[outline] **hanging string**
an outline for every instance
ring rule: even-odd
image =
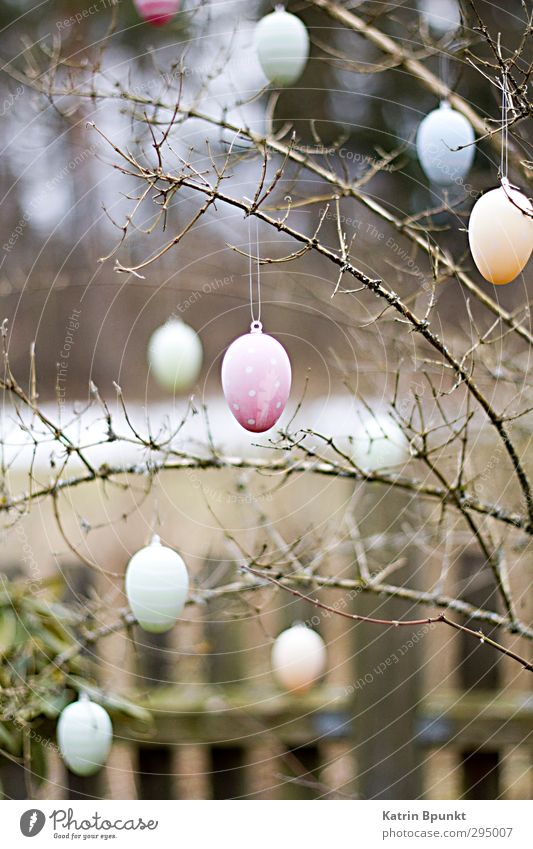
[[[508,150],[509,128],[509,110],[511,105],[508,82],[508,74],[507,69],[505,66],[502,73],[502,81],[501,85],[502,91],[501,120],[501,148],[500,173],[502,181],[508,182]]]
[[[258,310],[258,320],[260,323],[261,317],[261,264],[260,260],[259,239],[259,223],[257,217],[255,218],[256,232],[256,246],[257,264],[256,268],[257,284]]]
[[[441,42],[441,49],[439,52],[439,76],[444,85],[449,92],[455,87],[455,83],[452,81],[451,60],[461,45],[461,37],[456,35],[460,29],[462,33],[464,23],[462,14],[459,8],[460,17],[458,21],[444,17],[445,22],[450,25],[447,29]]]
[[[450,64],[448,52],[447,53],[448,48],[441,50],[439,56],[439,75],[441,80],[449,91],[451,87],[450,82]],[[450,48],[451,50],[451,43]]]
[[[257,317],[255,316],[254,307],[254,284],[253,261],[252,244],[251,221],[252,216],[248,215],[249,274],[249,287],[250,309],[252,324],[260,329],[261,315],[261,276],[260,265],[259,242],[259,226],[257,218],[255,219],[256,235],[255,233],[256,251],[255,257],[256,259],[256,281],[257,303]]]
[[[160,538],[159,533],[162,524],[159,506],[159,500],[157,495],[155,495],[154,501],[152,522],[151,523],[151,532],[150,536],[151,544],[155,544],[160,543]],[[159,483],[157,478],[154,478],[154,483],[157,487]]]

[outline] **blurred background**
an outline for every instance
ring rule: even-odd
[[[165,230],[147,234],[155,212],[144,206],[135,231],[109,260],[121,238],[134,184],[113,168],[114,154],[91,124],[122,146],[138,151],[149,146],[148,130],[119,91],[128,90],[156,99],[183,65],[184,100],[265,133],[269,95],[253,48],[253,27],[273,5],[251,0],[184,2],[182,10],[165,28],[149,28],[128,0],[118,3],[118,24],[103,57],[107,90],[116,82],[115,100],[49,103],[18,81],[16,71],[59,37],[75,68],[100,48],[111,14],[105,2],[0,2],[4,72],[0,77],[2,237],[0,241],[0,319],[7,319],[10,366],[22,385],[28,383],[31,345],[35,341],[40,401],[55,404],[59,353],[77,315],[66,386],[66,407],[88,400],[90,380],[107,399],[115,398],[113,381],[120,385],[137,421],[142,421],[147,404],[155,422],[182,417],[188,398],[168,396],[150,376],[145,352],[152,332],[174,314],[201,334],[205,365],[194,397],[207,405],[219,449],[264,456],[238,428],[220,396],[220,360],[228,344],[249,327],[248,264],[231,246],[249,249],[248,224],[239,211],[222,206],[205,214],[192,234],[139,277],[114,271],[114,261],[130,266],[153,253],[188,220],[198,201],[182,192],[169,207]],[[324,616],[296,600],[266,590],[251,597],[219,600],[188,609],[185,624],[166,637],[150,638],[140,632],[113,635],[93,650],[101,684],[111,681],[153,711],[153,727],[117,726],[111,762],[97,779],[78,779],[68,774],[51,744],[46,778],[37,791],[45,798],[355,798],[531,798],[533,695],[528,679],[512,665],[457,635],[427,628],[399,634]],[[205,501],[214,506],[221,524],[252,536],[261,510],[287,540],[299,539],[303,558],[310,557],[309,534],[339,534],[348,511],[359,519],[374,562],[405,556],[405,580],[423,589],[438,577],[444,555],[454,566],[447,588],[477,606],[494,604],[492,579],[464,529],[449,527],[449,537],[433,543],[438,516],[396,493],[335,481],[290,479],[278,490],[273,481],[224,473],[163,475],[148,499],[133,487],[122,494],[86,488],[66,496],[66,530],[96,559],[120,574],[134,550],[146,544],[156,511],[164,540],[183,554],[198,586],[225,584],[236,574]],[[352,180],[363,176],[379,151],[400,150],[393,167],[375,175],[364,191],[401,218],[435,207],[436,240],[457,257],[467,256],[466,220],[477,193],[497,183],[498,155],[486,140],[479,143],[468,184],[445,195],[427,182],[413,151],[418,122],[439,102],[401,67],[374,72],[381,57],[365,39],[334,26],[325,14],[299,0],[287,4],[311,29],[312,57],[296,87],[282,92],[273,106],[274,129],[291,122],[304,149],[342,143],[337,157]],[[285,344],[294,367],[294,391],[283,422],[291,417],[308,381],[299,421],[327,432],[362,437],[357,398],[364,397],[378,411],[390,401],[397,370],[411,345],[388,314],[375,324],[375,298],[364,290],[343,301],[331,298],[337,275],[326,261],[309,254],[295,262],[262,267],[263,327]],[[41,505],[22,521],[23,533],[4,527],[0,569],[12,578],[28,570],[27,545],[39,576],[62,573],[69,602],[81,606],[92,597],[123,605],[120,580],[90,574],[66,548],[49,508]],[[359,268],[378,277],[423,310],[432,271],[425,257],[355,201],[343,200],[339,209]],[[268,669],[271,640],[283,627],[300,618],[317,628],[329,644],[327,678],[305,698],[279,692]],[[499,117],[499,93],[464,57],[466,40],[479,57],[487,54],[467,13],[465,27],[444,43],[453,56],[445,66],[438,54],[422,58],[485,117]],[[429,54],[427,25],[412,2],[355,4],[379,27],[414,50]],[[206,139],[219,154],[230,140],[217,126],[190,119],[174,132],[174,152],[205,167]],[[465,295],[454,279],[437,290],[437,316],[445,334],[460,345],[471,336]],[[487,26],[512,48],[523,34],[523,8],[519,0],[476,4]],[[333,590],[327,600],[373,616],[414,618],[427,612],[407,601],[350,597]],[[328,192],[318,178],[289,167],[272,201],[302,200]],[[260,176],[260,162],[244,156],[233,170],[232,192],[250,198]],[[528,301],[531,269],[517,284],[490,294],[511,311]],[[295,248],[287,238],[259,225],[260,255],[282,257]],[[6,761],[0,769],[5,796],[20,798],[29,792],[20,769]],[[525,622],[531,613],[526,550],[516,557],[516,585]],[[320,201],[296,209],[292,226],[312,233],[325,206]],[[354,547],[339,545],[325,567],[333,574],[351,576]],[[11,479],[23,481],[30,455],[17,443]],[[332,210],[324,219],[322,241],[335,247],[337,222]],[[187,439],[205,440],[206,428],[198,416],[188,424]],[[412,362],[400,372],[407,387],[418,378]],[[481,466],[492,449],[480,437],[477,446]],[[493,480],[504,486],[506,470],[494,469]],[[334,58],[340,53],[352,59],[352,67]],[[13,427],[6,408],[2,428]],[[74,16],[90,8],[79,24]]]

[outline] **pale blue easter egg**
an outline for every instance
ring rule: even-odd
[[[161,544],[157,535],[150,545],[138,551],[129,561],[125,578],[125,587],[129,605],[141,628],[149,633],[162,633],[171,629],[183,611],[187,598],[189,586],[188,572],[183,560],[177,552]]]
[[[309,54],[309,37],[307,29],[301,20],[294,15],[285,11],[283,7],[277,7],[274,12],[265,16],[257,25],[255,31],[255,47],[260,64],[267,79],[275,85],[284,86],[293,84],[301,75],[305,67]]]
[[[443,186],[461,185],[471,166],[475,155],[475,135],[472,126],[466,117],[443,102],[439,107],[428,114],[419,125],[416,141],[417,152],[420,163],[427,177],[434,183]]]
[[[57,729],[57,737],[60,751],[64,761],[72,772],[81,776],[87,776],[94,775],[104,764],[108,756],[113,741],[113,732],[111,720],[105,709],[85,696],[81,696],[79,701],[69,704],[62,712],[59,718]]]

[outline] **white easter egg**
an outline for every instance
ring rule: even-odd
[[[183,560],[177,552],[162,545],[157,535],[150,545],[137,552],[130,560],[126,571],[125,584],[126,593],[130,607],[140,626],[146,631],[152,633],[163,633],[172,628],[183,611],[188,594],[189,584],[188,572]]]
[[[521,273],[528,261],[533,249],[533,207],[530,200],[518,189],[510,186],[508,182],[502,182],[502,186],[487,192],[478,199],[471,212],[468,230],[470,249],[475,263],[479,271],[486,280],[496,285],[503,285],[512,281]]]
[[[196,331],[179,319],[172,319],[157,329],[153,334],[150,340],[148,350],[148,361],[156,379],[161,386],[170,391],[178,393],[187,391],[194,385],[201,371],[203,356],[202,344]]]
[[[310,688],[325,671],[327,656],[325,643],[318,633],[302,624],[296,624],[281,633],[276,639],[272,648],[271,663],[274,674],[281,686],[291,692],[304,692]]]
[[[429,28],[436,36],[441,37],[447,34],[455,32],[461,26],[461,13],[459,5],[455,0],[419,0],[418,5],[421,15]]]
[[[409,445],[400,427],[392,418],[382,411],[376,411],[373,416],[368,413],[362,414],[362,422],[358,425],[357,432],[354,436],[352,450],[354,462],[361,468],[368,471],[378,471],[394,469],[406,462],[409,456]]]
[[[309,54],[309,37],[307,29],[301,20],[293,14],[286,12],[283,6],[277,6],[274,12],[265,16],[257,25],[255,31],[255,46],[259,61],[266,77],[273,85],[284,86],[291,85],[299,78],[305,67]]]
[[[79,701],[69,704],[61,713],[57,727],[57,736],[59,748],[64,761],[72,772],[80,776],[89,776],[95,774],[106,762],[113,741],[113,731],[111,719],[104,708],[87,697],[81,696]]]
[[[475,153],[475,136],[473,128],[467,118],[444,101],[439,108],[432,111],[420,123],[417,134],[416,143],[418,157],[423,170],[431,181],[442,186],[449,186],[455,183],[460,185],[472,165]]]
[[[139,14],[142,18],[153,26],[162,26],[168,23],[176,14],[179,10],[180,4],[180,0],[134,0],[134,4]]]

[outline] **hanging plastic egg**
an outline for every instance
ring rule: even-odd
[[[148,349],[148,361],[156,379],[163,388],[175,393],[185,392],[191,388],[197,380],[201,370],[203,358],[203,352],[201,340],[194,329],[179,319],[171,319],[156,330],[151,337]]]
[[[170,22],[180,9],[180,0],[134,0],[134,4],[140,16],[146,21],[154,26],[162,26]]]
[[[125,584],[127,598],[132,611],[142,629],[151,633],[162,633],[171,629],[183,611],[188,594],[189,584],[188,572],[183,560],[177,552],[161,544],[159,537],[155,536],[151,544],[137,552],[130,560],[126,571]]]
[[[287,12],[283,6],[279,4],[274,12],[267,15],[257,24],[255,31],[255,48],[263,71],[268,80],[275,85],[280,86],[292,85],[298,79],[304,70],[309,54],[309,35],[304,23],[296,16]]]
[[[113,736],[112,722],[107,712],[103,707],[89,699],[86,695],[81,695],[79,701],[70,704],[61,712],[57,727],[57,736],[60,752],[70,771],[80,776],[89,776],[95,774],[105,764],[112,744]]]
[[[319,634],[303,624],[296,624],[281,633],[276,639],[272,648],[271,663],[274,674],[281,686],[290,692],[304,692],[310,688],[325,671],[327,658],[325,644]]]
[[[449,186],[455,183],[460,184],[469,171],[475,155],[475,136],[473,128],[466,117],[453,108],[444,100],[438,108],[429,113],[419,125],[416,141],[417,152],[420,163],[428,178],[433,182],[442,186]]]
[[[512,186],[506,181],[502,181],[502,186],[489,191],[477,200],[471,212],[468,229],[470,249],[475,263],[479,271],[486,280],[496,285],[503,285],[512,281],[521,273],[528,261],[533,249],[533,207],[530,200],[518,189]]]
[[[456,32],[461,24],[461,11],[458,3],[454,0],[419,0],[418,5],[421,15],[429,28],[438,38]]]
[[[250,333],[241,336],[230,345],[223,359],[221,375],[224,395],[231,411],[241,426],[250,432],[259,433],[265,432],[274,426],[282,414],[289,396],[291,385],[291,366],[289,358],[283,346],[272,336],[262,333],[262,326],[260,322],[252,322]]]

